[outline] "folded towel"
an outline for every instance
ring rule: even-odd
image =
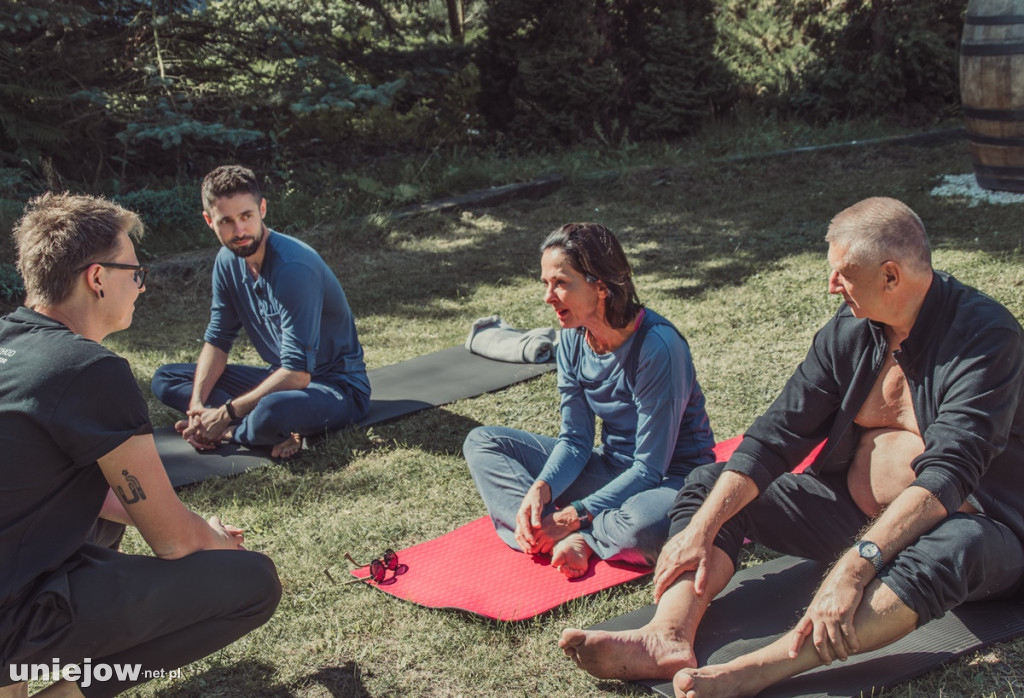
[[[552,328],[540,328],[524,331],[514,329],[498,316],[490,316],[474,321],[467,338],[465,346],[469,351],[491,359],[519,363],[544,363],[552,359],[558,340],[558,332]]]

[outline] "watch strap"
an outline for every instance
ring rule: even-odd
[[[874,543],[870,541],[862,540],[856,544],[855,548],[860,556],[872,564],[877,574],[881,572],[884,566],[884,562],[881,553],[880,548]],[[875,554],[867,554],[866,548],[872,549]]]
[[[586,508],[580,500],[573,500],[571,505],[575,510],[580,523],[580,528],[588,528],[590,525],[590,518],[589,513]]]
[[[233,421],[237,421],[238,417],[233,407],[232,402],[233,398],[229,398],[224,404],[225,409],[229,417]]]

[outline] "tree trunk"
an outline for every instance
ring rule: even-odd
[[[464,40],[463,21],[464,21],[463,4],[463,0],[446,0],[448,15],[452,38],[457,42],[461,44]]]

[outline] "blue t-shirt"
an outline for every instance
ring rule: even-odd
[[[369,382],[353,316],[340,282],[318,253],[305,243],[287,235],[268,230],[265,255],[259,277],[254,279],[243,260],[225,247],[218,252],[213,269],[213,296],[210,321],[204,336],[205,341],[228,353],[240,329],[244,327],[259,356],[270,366],[311,373],[312,380],[349,385],[369,395]]]
[[[696,466],[713,462],[714,439],[688,345],[673,327],[657,323],[647,332],[639,352],[634,385],[630,388],[626,367],[637,332],[615,351],[597,355],[588,345],[583,334],[563,330],[557,353],[557,382],[561,395],[561,428],[558,441],[538,478],[550,484],[553,500],[563,493],[582,471],[593,450],[596,417],[602,419],[601,451],[608,462],[621,469],[621,473],[605,486],[581,500],[591,514],[617,507],[634,494],[658,486],[666,475],[685,475]],[[645,322],[661,318],[647,309]]]

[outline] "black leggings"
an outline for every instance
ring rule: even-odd
[[[879,579],[919,616],[919,626],[966,602],[1012,595],[1024,586],[1024,546],[1008,527],[984,515],[955,514],[948,517],[901,552],[879,573]],[[722,527],[714,543],[736,562],[745,537],[779,552],[830,563],[856,542],[856,537],[869,521],[850,497],[844,478],[830,481],[810,474],[785,474],[776,481]],[[682,531],[709,493],[725,465],[720,463],[694,469],[671,509],[670,537]]]
[[[98,545],[86,544],[79,553],[73,567],[43,580],[29,600],[15,608],[4,608],[0,620],[0,649],[5,660],[0,686],[12,684],[10,665],[37,664],[69,666],[90,658],[92,665],[142,665],[139,679],[97,681],[80,688],[87,697],[113,696],[163,670],[171,670],[213,653],[268,621],[280,600],[281,586],[272,560],[257,552],[220,550],[197,552],[178,560],[163,560],[149,556],[125,555]]]

